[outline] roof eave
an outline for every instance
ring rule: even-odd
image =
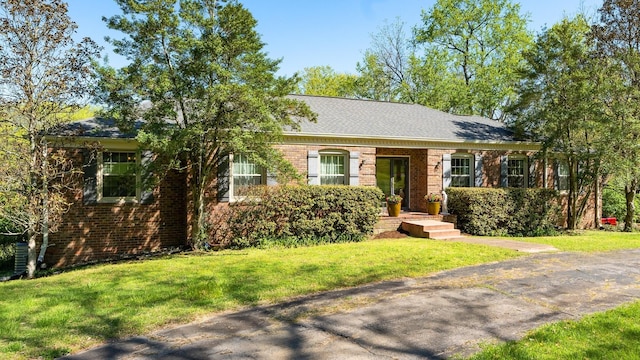
[[[538,151],[542,148],[541,144],[536,142],[516,141],[489,141],[467,140],[435,139],[417,138],[372,136],[360,135],[356,136],[343,134],[316,134],[289,132],[284,132],[284,144],[311,145],[358,146],[363,146],[381,148],[414,148],[474,150],[503,150],[526,151]]]
[[[97,143],[100,146],[114,150],[125,149],[129,150],[136,149],[139,145],[138,141],[134,138],[97,137],[95,136],[63,136],[59,135],[55,136],[51,135],[46,135],[45,138],[50,145],[68,148],[84,148]]]

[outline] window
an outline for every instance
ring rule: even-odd
[[[137,198],[138,191],[138,177],[137,170],[138,158],[136,152],[102,152],[98,159],[98,163],[101,176],[98,177],[98,183],[99,199],[110,200],[132,200]]]
[[[345,156],[342,154],[320,154],[320,185],[347,185],[345,173],[346,175]]]
[[[557,182],[557,190],[564,191],[569,191],[569,169],[567,161],[558,161],[557,166],[556,178]]]
[[[526,158],[515,158],[509,157],[507,167],[507,187],[521,188],[525,188],[527,183],[527,171]]]
[[[473,182],[472,179],[472,160],[470,156],[460,155],[453,155],[451,159],[451,187],[471,187]]]
[[[256,186],[265,184],[266,175],[264,169],[250,160],[248,156],[241,154],[233,155],[232,174],[232,184],[233,188],[231,192],[234,196],[240,196],[245,195],[250,188]]]

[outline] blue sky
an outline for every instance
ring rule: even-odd
[[[357,62],[362,60],[364,51],[370,46],[372,34],[376,33],[386,22],[393,22],[397,17],[406,23],[408,29],[420,23],[422,10],[427,10],[434,5],[435,0],[241,0],[245,7],[249,9],[258,22],[257,30],[266,44],[265,50],[272,59],[282,59],[279,75],[291,75],[307,67],[328,65],[338,72],[355,73]],[[119,14],[119,7],[112,0],[68,0],[70,17],[78,24],[78,37],[88,36],[105,47],[104,54],[108,55],[110,64],[116,67],[127,65],[126,60],[111,53],[109,46],[103,39],[106,35],[117,38],[123,37],[121,33],[108,30],[101,18]],[[582,9],[588,14],[595,15],[603,0],[520,0],[522,12],[530,16],[530,29],[537,32],[546,25],[550,26],[566,15],[573,16]]]

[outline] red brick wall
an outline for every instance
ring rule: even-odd
[[[68,212],[64,214],[57,232],[51,234],[45,262],[48,266],[61,267],[98,259],[115,258],[121,254],[136,254],[160,249],[166,247],[184,245],[186,237],[186,200],[185,177],[183,173],[171,172],[154,190],[154,202],[148,205],[130,204],[109,204],[83,205],[82,175],[77,176],[71,186],[67,197],[72,204]],[[76,165],[83,162],[79,151],[70,151]]]
[[[308,151],[339,150],[350,152],[359,152],[359,185],[368,186],[375,186],[375,169],[376,149],[368,147],[321,146],[313,145],[279,145],[275,147],[283,152],[284,158],[290,162],[298,171],[298,172],[306,177],[308,170]]]
[[[57,232],[50,235],[50,244],[45,261],[49,266],[60,267],[102,258],[115,258],[120,254],[133,254],[186,244],[188,225],[187,220],[189,199],[187,189],[187,176],[183,173],[171,172],[154,190],[154,202],[148,205],[128,204],[108,204],[84,205],[82,197],[82,175],[77,176],[71,186],[67,197],[72,204],[70,209],[63,217]],[[410,169],[410,209],[416,211],[426,211],[426,203],[423,198],[425,194],[442,191],[442,156],[462,151],[430,149],[397,149],[362,147],[338,147],[307,145],[279,145],[278,147],[299,172],[306,176],[308,151],[339,150],[359,152],[359,185],[376,186],[376,156],[388,156],[409,157]],[[505,152],[483,151],[483,185],[489,187],[500,187],[500,157]],[[212,214],[221,211],[215,200],[215,179],[211,181],[213,190],[205,195],[211,200],[207,213]],[[583,226],[594,227],[595,209],[592,201],[584,218]],[[82,162],[80,151],[70,151],[71,156],[78,165]],[[548,186],[553,187],[553,167],[548,165]],[[538,185],[542,186],[543,166],[539,166],[536,175]],[[225,229],[212,229],[213,233]]]

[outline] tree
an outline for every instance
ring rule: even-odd
[[[230,153],[244,154],[259,165],[273,172],[293,174],[293,168],[272,145],[279,140],[284,127],[298,129],[298,118],[315,119],[307,106],[284,96],[295,91],[297,78],[275,77],[279,61],[269,59],[262,50],[264,45],[255,29],[256,21],[247,9],[234,0],[116,0],[124,14],[105,19],[109,28],[124,32],[129,37],[121,40],[109,39],[115,48],[115,52],[126,56],[130,64],[118,70],[106,66],[99,69],[100,77],[101,98],[106,106],[106,114],[116,119],[125,128],[138,118],[146,121],[137,138],[141,144],[167,160],[167,166],[185,168],[188,175],[191,217],[190,242],[198,248],[206,242],[209,206],[217,201],[206,196],[215,185],[218,173],[223,169]],[[139,106],[143,100],[148,106]]]
[[[68,17],[66,4],[61,0],[0,0],[0,108],[1,130],[3,138],[0,151],[3,164],[0,168],[0,211],[3,217],[10,219],[20,227],[28,240],[28,276],[33,277],[38,262],[42,262],[48,243],[48,232],[56,229],[49,226],[66,210],[66,203],[61,190],[65,183],[61,178],[70,175],[70,165],[61,154],[53,153],[42,135],[60,123],[68,120],[69,115],[78,109],[86,98],[91,72],[91,60],[99,53],[96,46],[88,37],[77,43],[71,38],[77,27]],[[41,235],[43,239],[38,256],[36,247],[37,239]]]
[[[315,95],[339,97],[356,97],[355,91],[355,87],[357,76],[348,74],[337,73],[329,66],[319,66],[315,67],[305,68],[299,87],[299,93],[309,95]]]
[[[504,108],[509,104],[515,95],[516,70],[522,61],[521,52],[531,44],[532,37],[526,27],[528,18],[520,14],[520,6],[507,0],[439,0],[428,12],[423,11],[422,15],[423,25],[414,29],[416,43],[424,45],[424,53],[412,65],[418,67],[413,70],[419,78],[419,85],[426,95],[417,92],[422,104],[458,114],[473,114],[501,120],[505,120]],[[437,91],[444,85],[443,89],[448,91]]]
[[[564,19],[539,35],[534,46],[524,54],[525,63],[520,72],[522,79],[518,90],[519,96],[513,107],[508,110],[516,117],[515,125],[519,132],[531,135],[543,144],[543,153],[552,155],[559,161],[566,164],[568,171],[567,226],[571,229],[577,228],[593,191],[599,170],[598,155],[600,136],[601,103],[602,77],[597,62],[593,61],[593,44],[589,40],[590,26],[585,18],[580,15],[573,19]]]
[[[371,35],[372,40],[371,47],[365,51],[363,62],[357,64],[357,69],[360,75],[357,81],[357,88],[360,95],[365,98],[384,101],[400,101],[413,102],[411,86],[408,76],[410,58],[413,54],[413,48],[410,43],[410,39],[404,29],[405,23],[397,19],[392,23],[387,23],[379,29],[378,33]]]
[[[617,177],[623,179],[627,208],[625,219],[625,231],[631,231],[635,216],[635,208],[634,199],[640,185],[640,16],[640,0],[605,0],[600,10],[600,22],[593,26],[593,35],[596,42],[599,57],[607,66],[608,93],[605,99],[608,123],[603,132],[607,137],[604,163],[608,166],[608,170]]]

